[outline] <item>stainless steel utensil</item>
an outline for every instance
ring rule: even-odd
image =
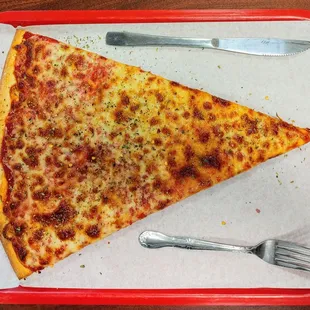
[[[108,32],[106,36],[106,44],[120,46],[168,46],[191,47],[213,49],[226,51],[240,53],[264,56],[287,56],[302,52],[310,48],[310,41],[284,39],[270,38],[226,38],[222,39],[216,38],[210,39],[162,36],[141,34],[126,32]]]
[[[267,263],[284,267],[302,270],[306,271],[310,271],[310,248],[309,248],[290,242],[272,239],[266,240],[254,246],[240,246],[218,243],[186,237],[169,236],[156,231],[144,231],[139,237],[139,241],[142,246],[152,249],[166,247],[176,247],[195,250],[211,250],[236,252],[256,255]]]

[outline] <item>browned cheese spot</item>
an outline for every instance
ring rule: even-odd
[[[210,136],[209,132],[204,131],[200,131],[198,134],[199,138],[199,140],[201,143],[205,143],[209,141]]]
[[[128,121],[128,117],[125,114],[123,110],[118,110],[116,111],[115,112],[115,119],[117,123],[127,122]]]
[[[270,142],[267,141],[263,143],[263,147],[267,149],[271,148],[270,147]]]
[[[33,216],[34,220],[42,223],[46,225],[52,225],[54,226],[63,225],[67,223],[75,217],[77,213],[72,206],[65,201],[61,201],[57,209],[51,213],[43,214],[36,214]]]
[[[137,104],[135,105],[131,105],[130,108],[131,111],[134,112],[138,110],[140,106],[141,105]]]
[[[17,240],[13,240],[12,243],[12,245],[19,259],[23,262],[24,262],[28,253],[25,246],[23,245],[21,241]]]
[[[64,229],[57,232],[57,234],[58,238],[63,241],[66,240],[73,239],[75,235],[75,233],[73,229]]]
[[[201,158],[201,163],[203,167],[208,168],[214,168],[218,170],[220,170],[222,165],[221,162],[219,155],[215,152],[214,154],[209,154],[202,157]]]
[[[241,162],[242,161],[243,161],[244,156],[243,155],[239,150],[236,154],[237,160]]]
[[[232,104],[228,101],[224,99],[214,96],[212,96],[212,98],[213,102],[222,106],[223,107],[227,107],[231,105]]]
[[[162,133],[166,135],[171,135],[171,130],[169,128],[165,127],[162,129]]]
[[[185,111],[182,116],[186,119],[189,119],[190,117],[190,113],[187,111]]]
[[[130,102],[130,101],[129,97],[125,94],[122,94],[121,97],[121,102],[122,104],[127,106]]]
[[[237,143],[236,143],[233,141],[229,141],[229,146],[232,148],[236,148],[237,147]]]
[[[156,97],[158,102],[163,102],[164,100],[164,98],[162,94],[158,93],[156,93]]]
[[[62,246],[58,249],[55,250],[55,254],[58,258],[59,257],[63,254],[65,250],[65,246],[64,245]]]
[[[204,109],[209,110],[213,109],[212,108],[212,104],[209,102],[204,102],[203,105]]]
[[[41,228],[36,230],[35,230],[32,235],[32,240],[35,242],[41,241],[43,238],[44,234],[44,230]]]
[[[160,120],[158,118],[154,117],[152,117],[150,121],[150,125],[153,126],[154,126],[160,123]]]
[[[222,138],[224,135],[223,131],[221,131],[221,129],[220,125],[217,125],[212,127],[213,134],[217,137]]]
[[[157,146],[161,146],[162,144],[162,140],[159,138],[155,138],[154,140],[154,144]]]
[[[209,122],[210,120],[211,122],[216,120],[216,116],[212,113],[209,113],[208,118]]]
[[[258,121],[256,120],[250,119],[248,115],[247,114],[243,114],[241,118],[245,123],[247,130],[247,135],[255,134],[258,133],[258,129],[257,125]]]
[[[279,126],[276,122],[272,122],[271,125],[271,130],[273,135],[277,136],[279,132]]]
[[[181,168],[181,169],[177,171],[177,177],[178,179],[189,178],[187,177],[193,178],[197,178],[199,174],[195,167],[192,165],[187,165]]]
[[[5,239],[10,240],[12,240],[14,236],[14,229],[12,224],[10,223],[9,223],[5,225],[3,229],[2,234],[3,235]]]
[[[156,178],[153,182],[152,186],[153,184],[153,189],[157,189],[161,188],[162,184],[162,181],[158,178]]]
[[[238,135],[234,135],[233,138],[237,143],[238,144],[240,145],[241,144],[244,142],[244,138],[242,136]]]
[[[170,204],[170,200],[168,198],[167,200],[159,201],[158,204],[158,210],[161,210],[168,206]]]
[[[98,226],[96,225],[91,225],[85,230],[87,231],[85,231],[88,236],[92,238],[98,238],[100,235],[100,230]]]
[[[204,117],[201,111],[196,107],[194,107],[193,113],[193,117],[199,120],[204,120]]]
[[[194,157],[195,153],[190,145],[186,145],[184,152],[184,154],[186,161],[188,161]]]
[[[48,188],[46,187],[41,190],[33,192],[32,197],[35,200],[43,201],[47,201],[50,198],[51,194],[48,190]]]

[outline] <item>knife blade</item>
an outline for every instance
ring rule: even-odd
[[[296,54],[305,51],[310,48],[310,41],[273,38],[222,38],[224,39],[217,38],[207,39],[199,38],[177,37],[162,36],[125,32],[108,32],[106,36],[106,44],[117,46],[170,46],[189,47],[213,49],[238,53],[248,54],[262,56],[287,56]]]

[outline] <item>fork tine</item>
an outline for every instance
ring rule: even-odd
[[[310,263],[310,256],[304,254],[300,254],[296,252],[290,250],[279,248],[277,248],[275,252],[276,257],[280,257],[278,256],[294,259],[305,262],[306,263]]]
[[[276,244],[275,253],[275,260],[276,264],[281,266],[308,271],[310,271],[310,248],[302,246],[289,242],[278,240]]]
[[[299,245],[289,242],[278,240],[277,245],[276,247],[279,248],[291,251],[296,253],[310,256],[310,248],[308,248],[304,246]]]
[[[310,272],[310,270],[309,266],[302,264],[295,263],[291,262],[292,263],[287,262],[287,260],[283,260],[278,258],[276,258],[276,265],[278,265],[284,267],[295,269],[301,270],[308,271]]]

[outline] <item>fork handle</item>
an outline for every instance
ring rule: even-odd
[[[220,243],[217,243],[204,240],[191,238],[187,237],[180,237],[170,236],[163,234],[159,232],[151,231],[144,231],[139,237],[139,241],[141,245],[147,248],[150,248],[175,247],[196,250],[210,250],[223,251],[238,252],[252,254],[252,247],[242,246],[238,246]]]

